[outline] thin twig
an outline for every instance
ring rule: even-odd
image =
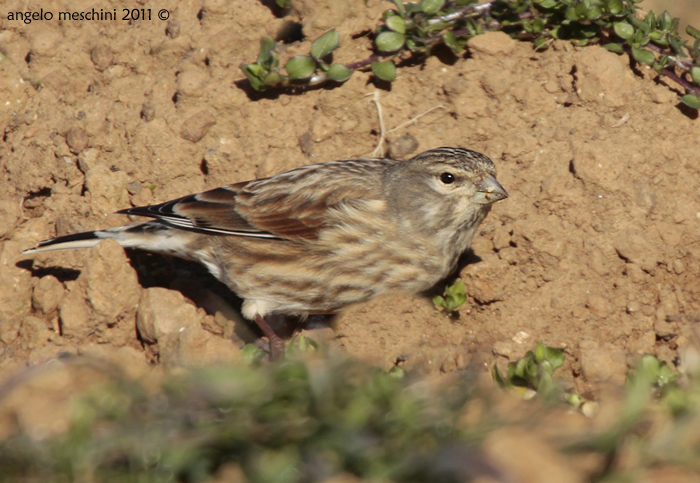
[[[398,126],[395,127],[386,132],[388,134],[398,130],[402,128],[412,124],[422,117],[430,113],[431,112],[441,108],[445,108],[445,105],[438,105],[420,114]]]
[[[472,12],[478,12],[487,11],[491,9],[493,2],[486,2],[479,4],[465,7],[462,9],[443,16],[439,17],[440,20],[444,22],[450,22],[466,16]]]
[[[348,64],[345,64],[346,67],[353,70],[369,65],[373,62],[383,60],[381,59],[385,57],[381,55],[374,55],[366,59]]]
[[[379,121],[380,129],[380,137],[377,145],[373,151],[371,155],[375,157],[379,156],[381,153],[383,156],[383,146],[385,139],[386,132],[383,118],[382,109],[381,105],[379,101],[379,90],[375,90],[374,93],[373,92],[371,101],[373,101],[376,107]]]

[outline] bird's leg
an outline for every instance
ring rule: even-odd
[[[270,356],[271,360],[275,360],[283,355],[285,346],[283,341],[280,336],[276,334],[262,315],[256,314],[254,319],[259,327],[268,338],[270,343]]]

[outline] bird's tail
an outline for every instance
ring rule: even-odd
[[[96,231],[80,233],[58,237],[40,242],[36,247],[23,251],[22,254],[31,254],[56,250],[91,248],[104,239],[112,239],[125,248],[137,248],[149,251],[168,253],[176,253],[182,248],[185,241],[183,237],[184,233],[179,230],[172,230],[160,223],[152,221],[144,223],[119,227]]]
[[[42,241],[33,248],[22,251],[22,254],[30,254],[43,252],[47,251],[69,249],[80,249],[89,248],[94,246],[103,239],[96,234],[99,232],[85,232],[81,233],[58,237],[51,239]]]

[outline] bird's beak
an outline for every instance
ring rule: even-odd
[[[499,201],[508,197],[507,193],[493,175],[486,175],[481,181],[477,183],[477,191],[471,198],[471,202],[477,204],[490,204]]]

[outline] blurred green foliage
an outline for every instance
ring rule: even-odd
[[[560,391],[559,387],[555,385],[553,377],[554,371],[564,365],[565,354],[564,350],[546,346],[540,342],[534,351],[528,351],[524,357],[508,364],[505,377],[494,364],[492,371],[493,378],[501,387],[527,389],[534,390],[542,397],[551,399],[557,396]]]
[[[444,450],[466,462],[479,460],[478,452],[467,442],[466,431],[458,425],[459,410],[471,392],[467,385],[437,394],[404,378],[345,359],[309,358],[259,366],[219,367],[169,376],[159,389],[149,388],[127,378],[113,378],[76,398],[69,432],[54,440],[34,440],[22,432],[0,443],[0,465],[3,481],[111,481],[204,481],[226,463],[237,464],[250,481],[271,482],[321,481],[339,473],[350,473],[362,478],[401,481],[462,481],[479,473],[478,465],[445,462],[441,455]]]
[[[8,437],[8,411],[0,412],[5,439],[0,441],[0,481],[85,481],[187,482],[210,481],[223,468],[251,482],[315,482],[341,475],[368,481],[426,482],[462,482],[481,477],[493,481],[511,481],[487,459],[484,443],[497,428],[502,436],[511,427],[531,433],[533,438],[549,438],[562,458],[597,455],[604,458],[588,458],[586,478],[592,481],[637,481],[644,469],[677,464],[691,477],[700,475],[700,447],[696,429],[700,426],[700,373],[679,373],[651,355],[644,356],[630,374],[623,397],[607,418],[614,422],[579,432],[582,424],[562,425],[562,419],[549,416],[569,407],[563,398],[550,398],[547,405],[510,398],[511,391],[498,393],[474,381],[474,368],[451,375],[439,385],[400,370],[385,372],[346,358],[332,357],[302,341],[285,362],[179,370],[159,378],[137,381],[102,363],[96,368],[105,380],[75,391],[67,430],[54,437],[35,433],[18,424]],[[542,396],[564,394],[553,373],[563,364],[564,352],[541,344],[508,368],[508,377],[495,373],[501,386],[535,388]],[[637,462],[633,467],[617,462],[616,455],[623,453]],[[0,404],[9,396],[7,386],[2,386]],[[67,360],[63,367],[86,363]],[[22,379],[13,377],[15,389]],[[31,371],[24,381],[31,384]],[[567,414],[567,420],[582,416]]]

